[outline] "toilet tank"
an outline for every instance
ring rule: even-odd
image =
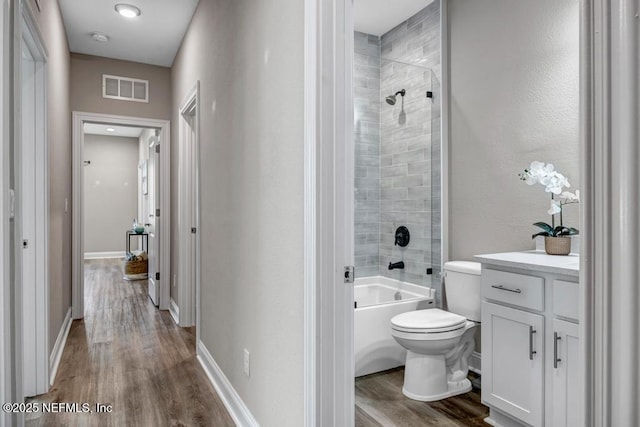
[[[448,311],[454,313],[464,316],[469,320],[479,322],[481,321],[481,315],[480,311],[481,305],[481,264],[476,262],[462,261],[452,261],[444,263],[445,279],[445,291]]]

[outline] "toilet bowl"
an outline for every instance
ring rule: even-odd
[[[450,312],[435,308],[402,313],[391,319],[391,334],[398,343],[408,350],[406,359],[403,389],[403,394],[412,399],[422,401],[434,401],[471,391],[471,383],[467,378],[469,357],[473,353],[475,345],[474,341],[476,322],[480,320],[480,263],[457,261],[445,263],[445,282]]]
[[[476,324],[461,316],[438,309],[429,309],[400,314],[392,319],[391,334],[398,343],[408,350],[405,367],[403,394],[412,399],[422,401],[434,401],[470,391],[472,383],[467,379],[468,369],[468,359],[474,349],[474,329]]]

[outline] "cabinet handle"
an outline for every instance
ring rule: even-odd
[[[505,291],[521,294],[519,293],[522,293],[521,289],[518,288],[514,289],[506,287],[502,285],[491,285],[492,288]]]
[[[558,358],[558,341],[561,340],[561,336],[556,332],[554,332],[554,368],[558,368],[558,363],[562,361],[562,359]]]
[[[534,341],[534,334],[538,331],[534,330],[533,326],[529,326],[529,357],[532,361],[534,356],[537,352],[533,349]]]

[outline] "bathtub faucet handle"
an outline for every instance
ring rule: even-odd
[[[404,262],[402,261],[401,261],[394,263],[390,262],[388,268],[389,270],[398,269],[404,269]]]

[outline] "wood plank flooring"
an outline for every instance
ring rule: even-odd
[[[126,282],[122,278],[122,260],[93,260],[85,262],[85,319],[73,322],[54,384],[49,393],[32,398],[30,402],[87,402],[93,407],[97,402],[114,406],[111,413],[80,413],[32,414],[27,417],[26,426],[234,426],[233,422],[196,359],[195,350],[195,328],[178,328],[168,312],[156,309],[146,294],[147,281]]]
[[[487,426],[483,419],[489,415],[489,409],[481,404],[480,391],[474,388],[471,392],[435,402],[420,402],[409,399],[402,394],[402,388],[404,376],[404,367],[394,369],[357,378],[355,398],[356,404],[356,427],[387,427],[396,426],[408,427],[431,426],[449,427],[460,426]]]

